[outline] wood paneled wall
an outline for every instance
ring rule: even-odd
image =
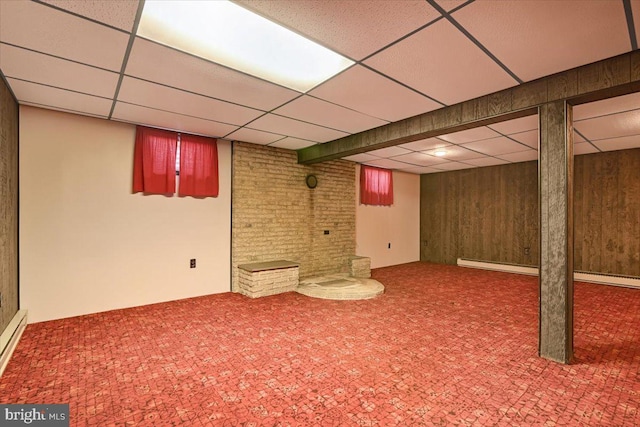
[[[4,330],[18,310],[18,105],[9,91],[3,79],[0,79],[0,289],[2,306],[0,310],[0,333]]]
[[[539,263],[537,161],[425,175],[421,175],[421,260],[440,263],[455,264],[457,258],[465,258],[535,266]],[[574,170],[574,270],[640,276],[640,149],[626,150],[576,156]],[[525,254],[524,247],[529,247],[529,255]]]
[[[574,215],[575,232],[574,255],[575,270],[627,275],[640,276],[640,149],[627,150],[577,156],[575,160]]]
[[[421,260],[455,265],[457,257],[517,264],[536,265],[539,259],[538,230],[538,213],[537,162],[522,163],[422,175],[421,180]],[[529,248],[527,256],[524,248]]]

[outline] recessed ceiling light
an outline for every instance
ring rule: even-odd
[[[441,157],[446,155],[447,154],[446,150],[436,150],[434,153],[435,156]]]
[[[296,33],[228,1],[160,1],[146,0],[137,34],[154,41],[301,92],[306,92],[326,80],[352,65],[352,61]]]

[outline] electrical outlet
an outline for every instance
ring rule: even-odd
[[[530,247],[524,247],[524,255],[528,256],[529,254],[530,256]]]
[[[196,268],[196,259],[190,259],[190,268]]]
[[[388,249],[392,248],[391,247],[391,243],[388,243]]]
[[[324,230],[324,235],[329,235],[330,233],[330,231],[328,230]]]

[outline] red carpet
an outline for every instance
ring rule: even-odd
[[[371,301],[324,301],[292,293],[252,300],[237,294],[223,294],[29,325],[0,383],[0,403],[70,403],[71,425],[84,426],[394,426],[494,426],[640,426],[640,291],[579,283],[575,287],[575,364],[566,367],[537,357],[537,278],[419,263],[374,270],[374,277],[386,285],[386,293]]]

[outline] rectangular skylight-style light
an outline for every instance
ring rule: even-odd
[[[194,1],[146,0],[137,34],[154,41],[301,92],[306,92],[326,80],[352,65],[352,61],[267,19],[253,13],[231,2],[219,0],[211,1]]]

